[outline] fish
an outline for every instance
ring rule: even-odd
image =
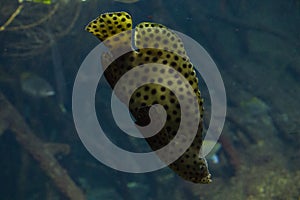
[[[133,3],[140,1],[138,0],[115,0],[113,1],[124,3],[130,4]]]
[[[87,25],[85,29],[102,41],[109,51],[101,55],[102,66],[108,65],[103,74],[113,89],[117,83],[126,72],[136,69],[136,66],[151,63],[163,64],[167,68],[161,70],[157,73],[144,71],[149,75],[141,77],[137,74],[131,77],[126,77],[130,80],[128,84],[135,84],[139,81],[145,79],[151,82],[146,84],[131,92],[128,85],[123,85],[122,90],[115,95],[122,101],[123,95],[132,94],[129,101],[129,110],[134,119],[136,124],[140,126],[145,126],[150,123],[149,111],[151,106],[158,104],[163,106],[167,115],[165,123],[163,127],[158,133],[153,136],[145,138],[151,149],[155,151],[163,147],[172,141],[178,131],[181,119],[181,108],[178,98],[190,98],[191,96],[186,89],[188,86],[183,84],[177,77],[171,75],[175,70],[180,73],[193,89],[194,94],[197,98],[196,102],[200,120],[197,133],[190,145],[177,160],[168,165],[177,175],[188,181],[195,183],[210,183],[211,179],[206,160],[201,154],[203,123],[203,100],[201,97],[198,82],[194,68],[187,55],[182,41],[179,36],[163,25],[151,22],[143,22],[137,25],[132,33],[132,19],[129,13],[125,12],[113,12],[102,14]],[[155,83],[151,83],[155,79],[166,84],[173,84],[178,88],[182,88],[181,95],[177,98],[169,88]],[[112,57],[121,49],[128,51],[116,59]],[[189,113],[194,113],[196,109],[192,106],[188,106],[185,110]],[[185,134],[189,133],[189,127],[185,127]],[[155,74],[159,74],[163,78],[158,78]],[[192,117],[188,120],[194,120]]]
[[[27,94],[34,97],[38,97],[42,98],[51,96],[55,95],[55,92],[53,88],[47,81],[36,74],[31,72],[22,72],[20,76],[20,82],[22,91]]]

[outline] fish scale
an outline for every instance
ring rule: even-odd
[[[166,122],[163,127],[156,135],[146,138],[147,142],[153,150],[157,150],[170,143],[178,131],[181,120],[181,109],[184,109],[192,115],[186,116],[190,121],[195,120],[191,117],[196,113],[200,116],[200,121],[196,135],[188,149],[175,161],[168,166],[180,176],[189,181],[196,183],[207,183],[211,182],[206,160],[199,155],[202,143],[203,103],[198,86],[198,80],[193,66],[185,52],[184,46],[180,38],[166,27],[160,24],[145,22],[138,24],[132,33],[132,23],[130,15],[125,12],[117,12],[113,13],[106,13],[101,15],[87,25],[86,30],[90,32],[100,39],[109,48],[109,52],[103,54],[101,58],[103,67],[109,65],[103,73],[113,89],[122,76],[126,77],[127,82],[121,86],[122,88],[116,92],[117,97],[124,103],[129,99],[129,109],[132,115],[136,120],[137,125],[144,126],[150,123],[149,110],[152,105],[159,104],[163,106],[166,112],[167,116]],[[187,88],[191,87],[197,98],[198,105],[186,105],[182,108],[179,102],[180,99],[193,103],[193,96]],[[132,92],[129,86],[135,86],[144,81],[148,82]],[[119,57],[114,59],[114,57],[121,48],[127,52]],[[130,74],[126,73],[138,67],[144,73],[140,74],[138,70]],[[161,85],[176,87],[176,95],[167,87]],[[162,69],[155,67],[155,63],[167,66]],[[185,134],[189,134],[191,127],[184,127]],[[175,71],[179,72],[183,76],[184,80],[180,76],[176,75]],[[153,64],[151,68],[142,65],[145,64]],[[200,110],[194,110],[199,105]],[[166,158],[160,157],[161,161]],[[130,39],[133,35],[133,41]]]

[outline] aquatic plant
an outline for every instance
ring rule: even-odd
[[[4,49],[3,55],[11,56],[26,57],[37,55],[46,50],[52,45],[51,40],[49,37],[49,30],[54,38],[60,38],[70,32],[74,25],[79,15],[81,7],[81,1],[73,1],[71,2],[63,0],[56,1],[50,4],[46,4],[33,2],[26,2],[22,1],[16,2],[15,1],[3,0],[1,3],[0,18],[5,20],[0,22],[0,32],[2,32],[0,36],[2,41],[6,41],[0,49]],[[16,40],[11,38],[19,38]]]

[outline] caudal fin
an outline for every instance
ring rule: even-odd
[[[103,41],[112,36],[127,30],[131,30],[132,28],[132,21],[131,17],[128,13],[124,12],[115,12],[111,13],[108,13],[102,14],[97,18],[92,21],[87,25],[85,29],[94,35],[102,41]]]

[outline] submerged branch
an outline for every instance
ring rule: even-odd
[[[0,94],[0,123],[1,127],[11,130],[15,135],[16,139],[26,151],[28,151],[39,163],[41,167],[45,172],[54,182],[58,189],[67,197],[72,200],[86,200],[85,196],[82,191],[74,182],[70,177],[65,169],[59,164],[54,155],[59,152],[67,153],[69,149],[69,145],[53,144],[49,144],[45,143],[38,138],[27,125],[24,121],[22,117],[19,113],[14,107],[5,97],[1,92]]]

